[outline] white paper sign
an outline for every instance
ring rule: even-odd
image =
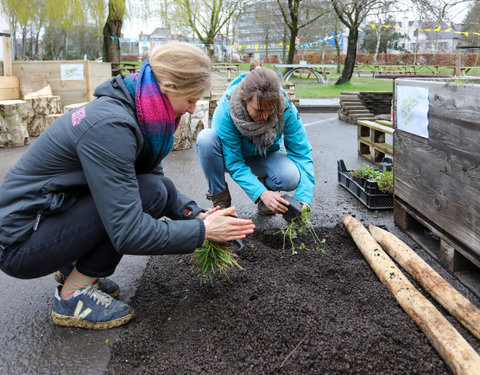
[[[429,103],[428,98],[430,89],[422,87],[406,86],[396,85],[396,103],[397,125],[398,129],[423,137],[427,138],[429,137],[428,124],[428,117]]]
[[[61,73],[61,80],[84,80],[84,75],[83,64],[62,64],[60,65]]]

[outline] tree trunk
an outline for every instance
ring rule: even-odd
[[[296,47],[295,43],[298,33],[298,29],[294,28],[296,29],[290,29],[291,32],[290,37],[290,48],[288,54],[287,64],[293,64],[294,62],[295,52],[296,50],[295,45]]]
[[[344,66],[341,77],[336,81],[335,85],[339,85],[348,82],[352,77],[356,59],[357,44],[358,36],[358,29],[350,29],[349,31],[347,52],[345,61]]]
[[[119,0],[115,1],[109,0],[109,12],[103,31],[104,38],[103,51],[103,62],[109,62],[120,63],[120,40],[124,14],[125,10],[125,0]]]
[[[373,58],[373,59],[376,65],[378,63],[377,58],[379,50],[381,38],[381,33],[377,33],[376,31],[377,40],[376,43],[375,52]]]

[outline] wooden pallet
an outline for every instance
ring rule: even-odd
[[[394,199],[394,221],[403,231],[419,245],[443,267],[449,272],[454,275],[476,295],[480,297],[480,255],[476,253],[446,232],[405,202],[395,196]]]
[[[359,120],[357,121],[358,135],[357,139],[358,143],[358,154],[362,157],[373,163],[377,163],[381,162],[385,155],[393,156],[393,145],[386,142],[386,134],[393,135],[394,131],[392,127],[386,126],[381,124],[377,121]]]

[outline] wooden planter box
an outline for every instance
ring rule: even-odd
[[[395,222],[446,268],[479,295],[480,288],[480,112],[480,78],[461,83],[445,79],[399,79],[395,80],[394,101],[394,212]],[[404,98],[414,98],[418,93],[427,99],[428,113],[426,117],[428,123],[427,136],[420,136],[412,133],[409,125],[421,125],[424,121],[422,116],[409,111],[411,101]]]

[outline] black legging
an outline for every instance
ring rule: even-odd
[[[43,218],[37,230],[33,232],[28,239],[21,243],[8,248],[0,258],[0,268],[9,275],[17,278],[28,279],[45,276],[64,267],[70,268],[74,262],[81,273],[91,277],[105,277],[113,274],[123,255],[117,252],[108,237],[94,203],[91,195],[87,194],[64,212],[47,216]],[[177,198],[177,191],[172,181],[164,176],[149,174],[137,175],[143,211],[157,219],[165,216],[169,217],[174,210]]]

